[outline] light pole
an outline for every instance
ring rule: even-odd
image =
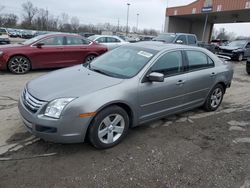
[[[128,36],[128,32],[129,28],[128,28],[129,14],[129,9],[130,3],[127,3],[128,8],[127,9],[127,19],[126,32],[126,36]]]
[[[136,31],[138,34],[138,25],[139,17],[139,13],[137,13],[137,18]]]

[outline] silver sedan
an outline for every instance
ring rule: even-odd
[[[104,45],[109,49],[107,50],[112,50],[125,44],[126,44],[130,43],[117,36],[101,35],[96,35],[88,37],[88,39]]]
[[[56,71],[29,82],[25,87],[19,101],[19,111],[28,130],[35,135],[49,141],[64,143],[69,143],[84,142],[87,136],[93,146],[97,148],[109,148],[119,143],[126,135],[130,127],[134,127],[145,123],[154,120],[202,106],[208,111],[215,111],[220,105],[227,88],[230,87],[233,74],[232,64],[221,60],[213,54],[205,49],[194,47],[171,44],[166,44],[159,42],[142,42],[133,44],[126,45],[109,52],[97,58],[87,67],[80,65]]]

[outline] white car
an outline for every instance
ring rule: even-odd
[[[9,35],[8,37],[7,30],[4,28],[0,28],[0,45],[3,44],[10,44]]]
[[[104,45],[109,49],[107,50],[112,50],[122,45],[130,43],[117,36],[101,35],[94,35],[89,37],[88,38],[88,39]]]

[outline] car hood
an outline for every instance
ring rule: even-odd
[[[220,46],[220,49],[227,50],[232,50],[243,49],[241,47],[237,47],[227,46]]]
[[[96,91],[116,85],[122,82],[123,79],[114,78],[95,72],[83,67],[82,65],[78,65],[73,67],[62,69],[45,75],[34,80],[29,82],[26,87],[29,93],[34,97],[40,100],[46,101],[50,101],[57,98],[72,97],[80,97],[92,93]]]

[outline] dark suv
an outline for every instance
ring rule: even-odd
[[[154,41],[161,41],[167,43],[173,43],[189,45],[197,46],[197,39],[196,35],[192,34],[184,33],[163,33],[152,39]]]

